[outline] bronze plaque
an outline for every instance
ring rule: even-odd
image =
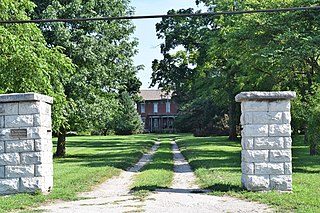
[[[27,129],[11,129],[10,132],[10,136],[14,138],[27,138]]]

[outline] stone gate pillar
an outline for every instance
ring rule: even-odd
[[[242,92],[235,97],[237,102],[241,102],[241,124],[243,129],[241,133],[242,137],[242,180],[242,184],[244,188],[250,191],[266,191],[271,190],[292,191],[292,180],[291,129],[290,100],[296,96],[295,92],[285,91],[287,92]]]
[[[37,191],[47,192],[51,191],[53,184],[52,144],[51,121],[51,106],[53,99],[47,96],[34,93],[26,93],[24,94],[10,94],[0,95],[0,195],[34,192]]]

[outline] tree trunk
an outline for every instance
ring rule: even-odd
[[[55,155],[55,156],[60,157],[61,157],[65,156],[66,150],[65,146],[66,142],[66,129],[64,127],[60,127],[58,135],[57,149]]]
[[[311,144],[310,147],[310,155],[312,156],[320,154],[318,153],[317,144]]]
[[[235,141],[239,138],[237,138],[237,133],[236,129],[237,125],[238,121],[237,123],[236,108],[236,103],[234,99],[234,95],[233,94],[229,94],[229,127],[229,140]]]

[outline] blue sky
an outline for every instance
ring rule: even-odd
[[[134,36],[139,39],[139,44],[138,48],[139,52],[134,59],[136,66],[141,64],[145,65],[145,69],[139,72],[138,77],[142,81],[142,85],[141,89],[146,89],[149,87],[151,74],[152,73],[151,69],[152,61],[155,59],[162,59],[162,55],[160,53],[160,49],[159,45],[163,42],[157,39],[156,35],[155,24],[161,21],[161,19],[143,19],[141,20],[134,20],[134,22],[136,29]],[[131,5],[136,8],[135,15],[145,15],[166,14],[168,10],[172,9],[191,8],[189,7],[201,9],[196,6],[195,0],[131,0]]]

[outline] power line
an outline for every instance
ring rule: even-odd
[[[290,8],[268,9],[254,10],[240,11],[236,11],[214,12],[197,13],[187,14],[178,14],[158,15],[154,15],[132,16],[109,17],[86,18],[61,19],[47,19],[25,20],[12,20],[0,21],[0,24],[12,24],[19,23],[17,24],[32,23],[41,23],[64,22],[72,22],[95,21],[102,21],[125,20],[148,19],[162,18],[185,17],[190,17],[209,16],[232,15],[244,14],[263,13],[269,13],[282,12],[295,11],[318,10],[320,10],[320,6],[315,6],[311,7],[296,7]]]

